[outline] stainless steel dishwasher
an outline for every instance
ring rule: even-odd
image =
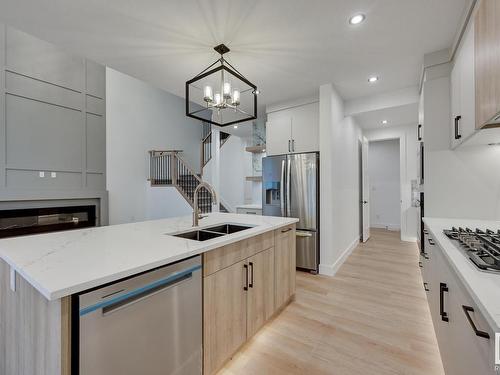
[[[197,256],[192,258],[145,273],[78,295],[78,331],[73,331],[78,337],[79,349],[72,352],[78,356],[78,366],[73,362],[73,372],[78,371],[79,375],[190,375],[202,373],[202,300],[201,277],[201,257]]]

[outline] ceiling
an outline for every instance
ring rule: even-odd
[[[412,104],[390,107],[378,110],[364,112],[359,114],[354,115],[359,125],[362,129],[371,130],[386,127],[404,125],[412,124],[416,125],[418,122],[418,103],[412,103]],[[387,124],[382,124],[382,120],[387,120]]]
[[[0,20],[6,23],[77,53],[148,82],[175,94],[184,96],[184,82],[198,73],[218,57],[211,47],[223,42],[232,49],[227,59],[260,88],[259,104],[263,105],[317,94],[319,85],[333,82],[344,99],[349,99],[381,93],[418,84],[424,54],[451,46],[467,0],[184,0],[180,1],[164,0],[30,0],[16,1],[0,0]],[[357,12],[363,12],[368,17],[362,25],[354,26],[348,25],[348,17]],[[367,78],[373,74],[380,76],[380,82],[368,85]]]

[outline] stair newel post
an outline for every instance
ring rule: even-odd
[[[178,171],[177,164],[177,155],[175,152],[171,154],[170,163],[171,161],[171,169],[172,177],[171,175],[172,181],[172,185],[176,186],[177,184]]]

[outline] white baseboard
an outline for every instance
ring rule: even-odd
[[[384,224],[386,223],[377,224],[371,223],[370,226],[372,228],[382,229],[386,229],[392,231],[398,231],[401,229],[400,225],[396,224]]]
[[[319,264],[319,273],[323,275],[334,276],[348,257],[357,246],[359,243],[359,238],[356,238],[342,253],[340,257],[332,264]]]

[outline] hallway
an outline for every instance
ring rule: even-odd
[[[287,307],[284,312],[266,326],[220,371],[218,375],[278,375],[282,374],[381,375],[444,375],[442,365],[418,266],[418,251],[415,244],[399,241],[399,232],[392,232],[380,229],[372,229],[372,237],[367,243],[359,245],[334,277],[314,276],[301,272],[297,273],[297,287],[296,300]]]

